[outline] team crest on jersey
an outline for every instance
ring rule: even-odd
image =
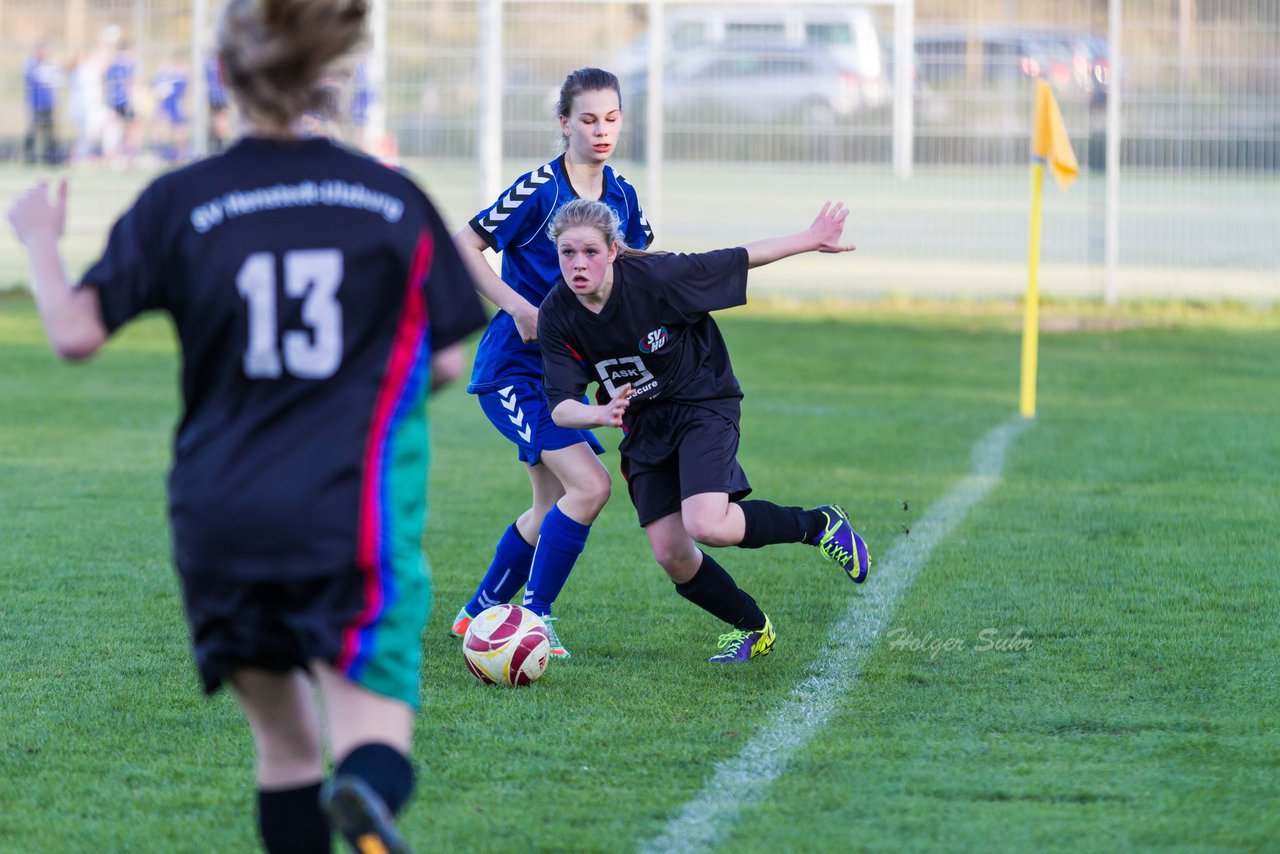
[[[664,326],[658,329],[650,332],[640,341],[639,346],[640,351],[644,353],[651,353],[660,350],[668,341],[668,333]]]

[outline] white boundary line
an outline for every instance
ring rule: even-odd
[[[793,691],[790,698],[736,756],[719,763],[700,793],[656,836],[641,847],[643,854],[666,854],[703,851],[712,848],[727,834],[745,808],[765,797],[767,786],[785,771],[793,755],[829,722],[844,694],[860,674],[863,662],[886,628],[897,604],[937,545],[947,537],[973,507],[985,498],[1000,480],[1008,447],[1032,422],[1019,416],[990,430],[973,446],[973,470],[939,501],[875,565],[864,595],[855,598],[846,613],[833,627],[827,644],[805,679]]]

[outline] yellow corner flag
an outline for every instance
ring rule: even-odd
[[[1038,347],[1038,272],[1040,251],[1043,172],[1047,163],[1061,188],[1066,189],[1079,174],[1079,167],[1064,125],[1061,113],[1048,83],[1037,80],[1036,96],[1031,141],[1032,165],[1032,201],[1030,223],[1028,286],[1025,299],[1021,365],[1020,414],[1029,419],[1035,416]]]
[[[1062,189],[1066,189],[1079,174],[1078,164],[1065,128],[1061,112],[1048,83],[1042,80],[1037,82],[1034,121],[1032,137],[1032,155],[1041,163],[1047,165]]]

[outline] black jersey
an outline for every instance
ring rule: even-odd
[[[726,345],[709,311],[745,304],[748,254],[741,247],[694,254],[621,255],[613,264],[613,285],[608,300],[598,314],[585,307],[562,280],[539,308],[539,338],[543,351],[545,392],[552,411],[562,400],[579,400],[591,382],[602,385],[601,398],[607,400],[629,382],[635,391],[625,419],[628,429],[647,407],[667,401],[729,409],[735,413],[743,393],[734,375]]]
[[[113,228],[103,255],[82,277],[99,291],[103,320],[110,331],[148,309],[170,313],[181,344],[184,411],[177,429],[169,488],[175,557],[181,569],[242,578],[291,579],[372,566],[421,550],[427,452],[424,403],[431,355],[484,325],[486,318],[444,223],[425,195],[401,173],[322,138],[285,142],[248,137],[223,154],[166,174],[147,187]]]

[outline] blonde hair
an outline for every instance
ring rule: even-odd
[[[229,0],[218,24],[217,51],[227,85],[247,114],[286,127],[307,113],[331,108],[332,89],[324,85],[324,75],[331,63],[350,52],[363,41],[370,0]]]
[[[572,228],[581,227],[592,228],[600,234],[606,243],[617,243],[622,250],[627,248],[622,233],[621,221],[615,211],[603,202],[579,198],[567,203],[557,211],[547,230],[548,237],[555,243],[564,232]]]

